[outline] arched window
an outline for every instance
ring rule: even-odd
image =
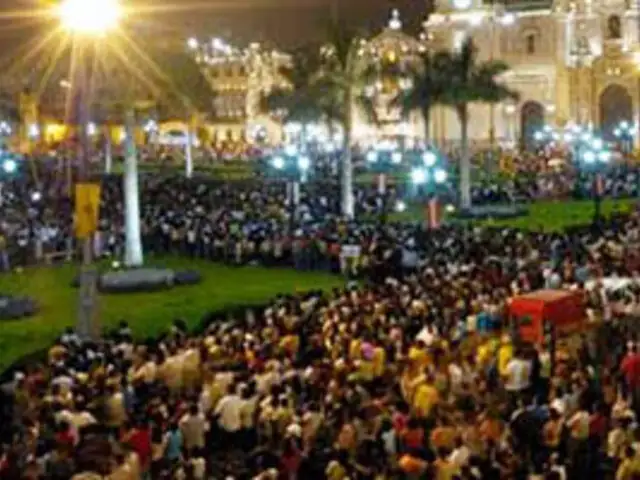
[[[525,52],[528,54],[534,54],[536,53],[537,45],[537,35],[534,33],[528,33],[525,37]]]
[[[619,15],[610,15],[607,20],[607,39],[619,39],[622,37],[621,32],[621,21]]]

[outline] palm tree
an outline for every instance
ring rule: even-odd
[[[478,62],[477,55],[477,50],[471,39],[467,39],[458,51],[449,53],[447,61],[443,67],[449,85],[443,95],[443,101],[454,108],[459,119],[461,131],[460,188],[460,204],[462,209],[469,209],[471,205],[471,166],[468,142],[469,103],[496,103],[509,98],[516,98],[519,94],[498,82],[497,77],[507,71],[508,67],[504,62],[491,60],[486,62]]]
[[[320,97],[322,93],[315,82],[321,63],[321,58],[317,47],[310,45],[301,47],[293,52],[290,63],[279,70],[279,74],[283,81],[281,85],[273,89],[261,99],[261,109],[278,117],[283,124],[294,122],[304,124],[318,121],[322,118],[323,114],[320,104]]]
[[[448,81],[443,75],[443,68],[447,62],[447,55],[443,53],[435,53],[425,52],[420,55],[420,64],[412,68],[409,73],[410,83],[410,88],[404,90],[394,99],[394,103],[400,106],[403,116],[407,117],[411,112],[418,111],[423,119],[425,145],[430,142],[430,125],[432,108],[443,101],[444,92],[447,87]]]
[[[342,127],[343,137],[343,152],[341,170],[342,214],[348,218],[352,218],[354,213],[352,155],[351,148],[353,128],[353,108],[356,103],[360,103],[367,97],[363,95],[363,62],[358,61],[361,39],[355,32],[339,20],[330,25],[328,42],[322,49],[322,65],[314,84],[324,93],[320,101],[323,111],[331,114],[336,123]]]

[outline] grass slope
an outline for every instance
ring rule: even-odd
[[[227,267],[204,261],[171,258],[154,263],[178,269],[198,269],[203,275],[203,281],[200,285],[179,287],[169,291],[120,295],[100,295],[98,302],[99,320],[102,326],[114,326],[123,318],[129,322],[136,336],[143,337],[161,334],[175,318],[183,318],[191,327],[195,327],[206,313],[232,307],[265,303],[278,294],[315,289],[326,289],[345,284],[339,277],[321,273],[306,273],[282,269],[268,269],[257,267]],[[64,327],[74,325],[78,291],[69,285],[78,271],[72,264],[47,268],[31,269],[22,273],[0,274],[0,294],[29,295],[38,300],[41,310],[38,315],[28,319],[0,323],[0,372],[22,356],[47,347],[61,332]]]

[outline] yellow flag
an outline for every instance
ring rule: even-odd
[[[76,237],[82,239],[88,237],[96,231],[98,223],[100,202],[100,185],[91,183],[77,183],[75,190],[75,223]]]

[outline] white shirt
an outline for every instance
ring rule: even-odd
[[[505,388],[507,391],[516,392],[524,390],[530,386],[530,373],[531,369],[530,362],[517,358],[513,358],[508,363],[506,367],[507,377]]]
[[[219,415],[218,422],[221,427],[228,432],[236,432],[242,427],[241,416],[242,399],[237,395],[233,394],[223,396],[218,403],[215,410],[215,414]]]

